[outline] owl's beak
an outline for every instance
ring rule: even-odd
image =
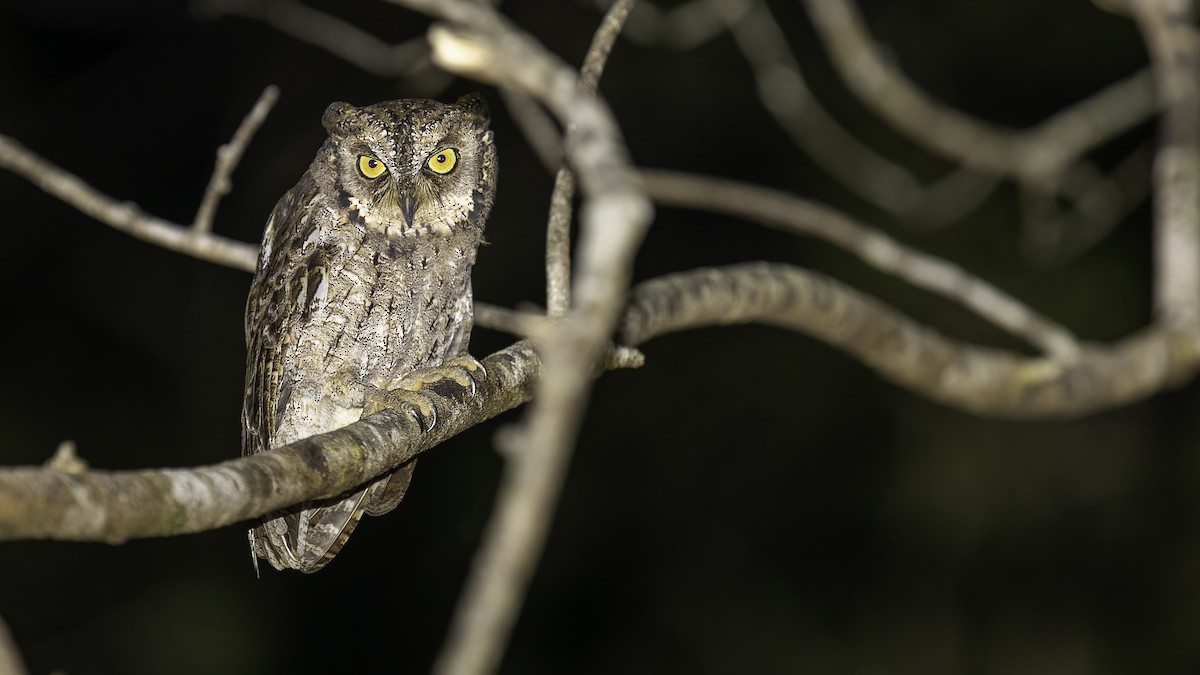
[[[402,197],[400,206],[407,225],[412,226],[415,211],[417,207],[416,199],[410,194],[406,194]]]

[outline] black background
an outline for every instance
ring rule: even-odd
[[[503,668],[507,673],[1182,673],[1200,670],[1200,562],[1196,386],[1081,420],[1023,423],[977,418],[900,391],[831,347],[771,328],[740,327],[694,331],[649,342],[643,370],[607,374],[597,384],[558,517]],[[243,527],[117,546],[45,542],[0,544],[0,607],[33,673],[184,673],[427,672],[439,646],[493,498],[501,463],[489,442],[512,413],[425,454],[401,509],[363,523],[336,561],[317,575],[252,571]],[[0,129],[108,194],[175,222],[191,222],[215,156],[265,85],[278,84],[283,96],[241,164],[214,226],[219,234],[256,242],[273,203],[301,175],[321,141],[320,114],[333,99],[360,104],[406,96],[454,97],[481,87],[461,80],[438,92],[370,74],[255,21],[231,17],[203,21],[180,2],[7,1],[0,5]],[[5,370],[0,391],[0,464],[40,464],[67,438],[94,467],[113,469],[210,464],[237,455],[244,355],[241,317],[250,276],[149,246],[87,218],[9,173],[0,173]],[[816,168],[760,107],[746,63],[726,35],[686,53],[619,42],[602,84],[637,162],[759,182],[832,204],[993,281],[1090,340],[1113,341],[1150,321],[1149,207],[1143,205],[1103,244],[1067,265],[1038,268],[1023,253],[1015,190],[1005,186],[978,211],[951,227],[923,234],[888,221]],[[1132,24],[1077,0],[880,0],[862,3],[871,27],[913,79],[941,99],[997,124],[1024,127],[1144,65],[1145,51]],[[955,306],[903,285],[822,244],[719,216],[662,208],[636,263],[638,279],[698,266],[761,259],[794,263],[833,274],[962,339],[1003,346],[1014,343]],[[493,89],[482,87],[491,103],[502,167],[498,199],[475,274],[476,298],[504,305],[542,301],[542,236],[552,178],[528,150]],[[838,83],[798,2],[771,2],[813,88],[844,125],[930,178],[946,168],[880,123]],[[579,63],[600,15],[582,2],[511,1],[503,9],[568,62]],[[329,2],[321,6],[391,42],[423,33],[427,20],[381,2]],[[1108,163],[1154,132],[1145,124],[1094,157]],[[508,343],[508,336],[477,329],[472,352],[482,356]]]

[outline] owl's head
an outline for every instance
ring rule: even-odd
[[[487,104],[479,94],[467,94],[451,105],[429,100],[407,99],[383,102],[361,108],[337,101],[328,107],[322,121],[330,137],[326,147],[336,168],[335,194],[340,209],[364,227],[394,237],[481,231],[491,208],[496,187],[497,161]]]

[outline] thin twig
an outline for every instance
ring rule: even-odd
[[[762,0],[750,0],[748,9],[743,2],[721,2],[715,3],[753,72],[761,102],[798,147],[803,149],[814,162],[862,198],[890,213],[901,214],[912,212],[922,203],[921,183],[907,169],[877,153],[860,142],[828,113],[812,93],[777,21]]]
[[[1089,149],[1146,120],[1157,111],[1150,72],[1143,71],[1110,86],[1086,100],[1052,116],[1030,132],[1019,132],[985,123],[932,100],[883,56],[883,50],[871,39],[854,0],[802,0],[840,75],[859,98],[892,124],[928,148],[969,167],[1015,177],[1034,183],[1043,183]]]
[[[61,169],[39,156],[10,137],[0,135],[0,166],[22,176],[46,192],[86,214],[112,227],[149,243],[200,259],[234,268],[252,272],[257,264],[258,249],[255,245],[200,231],[144,213],[132,202],[119,202],[101,193],[74,175]]]
[[[500,95],[515,122],[539,160],[548,171],[555,171],[563,164],[563,145],[561,135],[558,128],[551,117],[528,95],[511,87],[499,87]]]
[[[1147,141],[1140,144],[1105,175],[1092,177],[1072,192],[1076,209],[1064,210],[1058,207],[1056,196],[1032,190],[1022,190],[1025,247],[1029,256],[1043,264],[1062,264],[1077,256],[1100,241],[1138,205],[1151,195],[1150,167],[1153,161],[1151,143]]]
[[[681,51],[693,49],[723,34],[726,28],[722,15],[736,14],[738,6],[743,12],[748,9],[750,3],[744,0],[735,0],[736,5],[724,7],[722,12],[718,12],[712,0],[688,0],[668,9],[661,9],[649,2],[641,2],[632,14],[626,32],[627,36],[635,42],[664,46]],[[603,12],[611,6],[610,0],[593,0],[593,4]]]
[[[1195,26],[1195,17],[1192,0],[1131,0],[1129,8],[1148,45],[1164,110],[1159,132],[1159,145],[1154,162],[1155,204],[1155,307],[1161,319],[1175,325],[1200,332],[1200,35]]]
[[[546,303],[549,316],[560,317],[566,314],[570,309],[571,239],[570,227],[573,209],[572,203],[575,192],[575,176],[569,167],[564,164],[557,170],[551,195],[546,233]]]
[[[1121,192],[1109,189],[1099,170],[1082,158],[1091,149],[1149,119],[1160,108],[1154,97],[1153,72],[1144,69],[1055,114],[1029,130],[1013,130],[986,123],[940,103],[922,91],[884,56],[884,51],[871,37],[854,0],[803,0],[840,76],[863,102],[912,139],[964,167],[1018,180],[1028,202],[1050,207],[1051,213],[1041,216],[1041,221],[1076,222],[1091,232],[1107,232],[1128,208],[1121,200]],[[1056,202],[1060,193],[1071,201],[1066,210]],[[1036,221],[1029,224],[1035,228],[1042,224]],[[1101,200],[1109,203],[1095,209]]]
[[[536,336],[546,330],[546,323],[551,320],[543,314],[510,309],[486,303],[476,301],[474,305],[473,318],[476,325],[518,336],[527,338]]]
[[[547,313],[550,317],[564,316],[570,308],[571,243],[570,228],[576,184],[574,172],[564,162],[557,172],[550,202],[546,240]],[[636,0],[616,0],[605,15],[590,44],[579,74],[579,89],[584,95],[595,96],[607,59]],[[566,144],[573,143],[574,127],[568,122]]]
[[[1038,124],[1019,134],[1015,151],[1011,153],[1015,162],[1008,172],[1027,177],[1056,173],[1088,152],[1151,118],[1160,108],[1155,95],[1154,72],[1150,69],[1143,69],[1048,117]]]
[[[231,189],[231,175],[239,163],[246,148],[278,99],[279,95],[279,88],[270,84],[264,90],[251,110],[244,118],[230,142],[218,148],[216,164],[193,222],[192,226],[195,231],[205,233],[210,232],[218,203]]]
[[[171,222],[142,212],[136,204],[118,201],[96,190],[75,176],[40,157],[11,138],[0,135],[0,167],[6,168],[34,183],[53,196],[101,222],[155,245],[198,259],[247,272],[254,273],[259,253],[259,245],[239,241]],[[476,303],[475,325],[525,336],[533,335],[544,322],[538,320],[536,315],[514,312],[482,303]]]
[[[765,224],[817,237],[849,251],[868,263],[914,285],[955,301],[996,325],[1036,346],[1057,359],[1070,360],[1077,356],[1079,347],[1075,337],[1067,330],[999,289],[953,264],[906,247],[882,233],[858,224],[846,216],[816,203],[758,186],[670,171],[644,169],[642,176],[646,189],[653,199],[662,204],[715,211],[752,219]]]

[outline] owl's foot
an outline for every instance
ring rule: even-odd
[[[396,382],[397,388],[414,392],[430,388],[443,395],[454,396],[456,392],[445,390],[446,386],[459,388],[469,395],[474,395],[477,390],[477,381],[487,378],[487,373],[483,364],[468,354],[446,360],[439,366],[421,369],[402,378]]]
[[[396,387],[389,390],[374,389],[367,397],[364,415],[386,408],[407,409],[417,417],[427,432],[433,429],[437,421],[436,408],[423,390],[428,389],[444,396],[457,397],[459,390],[467,395],[474,395],[477,390],[477,382],[487,377],[486,369],[479,361],[468,355],[448,359],[439,366],[421,369],[395,382]]]
[[[366,416],[384,409],[392,409],[407,412],[418,422],[426,433],[432,430],[436,424],[437,418],[436,408],[426,395],[406,389],[387,390],[375,388],[370,388],[367,392],[362,416]]]

